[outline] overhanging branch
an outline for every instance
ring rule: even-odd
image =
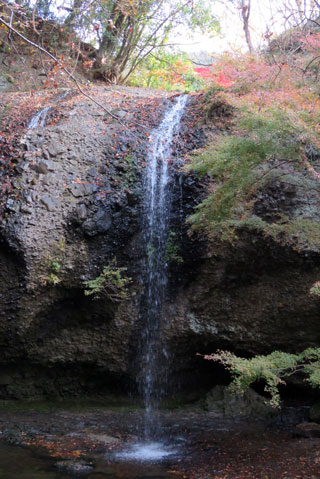
[[[60,66],[61,70],[63,70],[68,76],[75,84],[80,93],[101,108],[110,116],[119,122],[123,126],[125,126],[117,116],[115,115],[107,108],[84,91],[81,87],[78,81],[75,77],[64,65],[60,60],[41,46],[26,37],[16,29],[1,16],[0,17],[0,22],[8,28],[10,32],[14,33],[21,38],[26,42],[31,45],[35,48],[44,53],[51,58],[54,62]]]

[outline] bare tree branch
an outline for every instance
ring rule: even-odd
[[[101,108],[110,116],[119,122],[123,126],[125,126],[117,116],[112,113],[112,112],[99,102],[97,101],[91,96],[84,91],[81,87],[78,81],[72,73],[66,68],[62,62],[44,48],[26,37],[14,28],[10,23],[6,22],[4,18],[0,15],[0,22],[4,24],[9,30],[11,32],[15,34],[34,47],[44,53],[57,63],[56,64],[60,65],[61,70],[63,70],[75,84],[80,93]]]

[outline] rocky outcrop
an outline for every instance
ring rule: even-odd
[[[6,202],[6,215],[1,227],[0,264],[0,300],[1,304],[0,345],[1,351],[0,398],[14,398],[91,394],[127,388],[136,378],[134,357],[138,348],[140,323],[139,316],[142,271],[145,260],[141,236],[141,205],[145,151],[151,147],[148,141],[149,130],[159,122],[168,100],[166,95],[151,97],[141,90],[99,89],[96,98],[112,105],[117,121],[89,101],[68,99],[58,123],[26,132],[21,142],[24,157],[16,164],[15,189]],[[220,370],[196,355],[226,348],[244,354],[266,353],[276,349],[297,351],[320,343],[319,300],[309,295],[309,289],[320,277],[320,251],[315,241],[300,230],[274,237],[254,228],[240,228],[234,243],[209,242],[204,238],[190,237],[185,220],[206,192],[201,183],[192,176],[180,171],[181,161],[176,160],[176,173],[172,184],[175,200],[172,219],[172,237],[176,243],[171,248],[168,295],[164,307],[165,318],[163,336],[172,353],[172,377],[176,386],[191,389],[210,386],[221,379]],[[255,216],[269,224],[286,215],[289,222],[308,218],[317,223],[320,201],[318,182],[309,173],[290,170],[274,176],[274,180],[255,196],[253,209]],[[128,301],[117,304],[107,300],[94,300],[84,295],[84,281],[96,278],[114,257],[133,280]],[[175,150],[178,156],[202,143],[204,135],[199,128],[190,128],[193,104],[192,100],[181,128],[180,139],[176,139]]]
[[[320,402],[317,402],[311,406],[309,413],[309,418],[311,421],[312,422],[320,423]]]
[[[102,109],[90,102],[78,102],[65,109],[59,124],[27,131],[21,141],[23,156],[16,166],[15,188],[6,205],[6,216],[1,226],[1,320],[0,333],[1,355],[0,392],[1,397],[35,397],[45,395],[87,393],[99,387],[109,389],[117,387],[128,374],[128,346],[137,317],[135,294],[139,287],[137,283],[132,287],[131,300],[118,306],[109,301],[96,301],[84,295],[84,281],[97,277],[104,266],[117,257],[119,265],[128,265],[128,275],[136,276],[141,258],[139,243],[139,225],[143,151],[146,147],[147,133],[124,125],[134,120],[135,108],[139,102],[144,105],[145,117],[149,130],[153,123],[152,112],[158,107],[158,115],[165,106],[167,100],[160,98],[143,98],[137,91],[134,102],[124,91],[104,93],[106,100],[118,101],[118,107],[114,112],[121,121],[108,117]]]
[[[235,418],[260,419],[273,419],[277,416],[278,411],[269,405],[267,405],[264,398],[251,389],[248,389],[243,396],[236,396],[230,392],[226,386],[218,385],[213,388],[206,396],[204,403],[204,408],[209,412],[211,416]]]
[[[22,157],[16,162],[13,189],[6,202],[5,218],[1,224],[0,267],[1,281],[1,315],[0,338],[1,352],[0,397],[18,398],[101,393],[125,387],[135,376],[132,370],[133,351],[136,351],[140,325],[138,320],[141,283],[141,271],[145,260],[141,237],[141,202],[145,153],[150,147],[149,132],[160,120],[163,112],[170,101],[165,94],[126,89],[101,89],[96,90],[94,98],[112,108],[112,117],[94,103],[69,97],[63,104],[59,103],[60,117],[58,124],[49,120],[49,125],[27,130],[21,139]],[[98,277],[103,268],[115,259],[118,266],[127,268],[127,275],[133,279],[130,289],[130,299],[119,304],[106,299],[95,300],[84,295],[85,282]],[[199,143],[198,136],[186,133],[190,149],[192,140]],[[180,173],[177,173],[174,183],[179,184]],[[176,150],[186,149],[177,142]]]
[[[228,349],[247,357],[251,355],[269,353],[275,350],[283,350],[289,352],[299,352],[308,347],[320,347],[320,324],[319,320],[320,298],[310,295],[310,288],[320,277],[320,187],[318,181],[307,171],[279,168],[265,187],[258,191],[253,201],[252,227],[239,227],[233,242],[209,241],[198,257],[193,259],[193,264],[184,265],[194,274],[178,290],[176,295],[166,306],[165,314],[167,318],[165,336],[175,354],[173,366],[182,378],[184,369],[186,379],[183,385],[194,387],[221,379],[221,370],[211,360],[209,365],[195,353],[207,354],[220,349]],[[282,224],[276,234],[267,228],[276,221]],[[260,229],[261,220],[265,220],[266,230]]]

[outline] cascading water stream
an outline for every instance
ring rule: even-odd
[[[147,158],[144,207],[145,216],[144,229],[144,241],[147,251],[147,262],[144,283],[144,293],[141,314],[144,327],[142,341],[142,353],[140,385],[145,405],[145,437],[155,436],[158,432],[157,411],[159,401],[163,395],[166,384],[167,352],[160,339],[161,312],[167,281],[166,246],[168,241],[172,196],[170,185],[170,170],[169,163],[172,152],[171,148],[174,135],[178,133],[181,119],[188,98],[187,95],[181,95],[176,102],[166,113],[160,125],[152,134],[150,138],[151,150]]]
[[[45,126],[47,117],[49,113],[52,109],[51,107],[44,107],[37,111],[31,119],[28,124],[27,127],[28,130],[39,128],[43,128]],[[70,93],[69,91],[65,91],[65,92],[60,93],[52,99],[56,102],[54,103],[59,103],[65,99]]]
[[[141,301],[140,318],[143,329],[141,341],[139,368],[140,372],[138,378],[145,408],[144,421],[144,442],[136,444],[128,451],[119,453],[118,457],[126,460],[155,461],[163,459],[175,452],[170,445],[166,444],[161,436],[161,430],[158,412],[158,406],[166,388],[168,364],[168,356],[165,345],[161,340],[161,325],[163,320],[161,312],[167,284],[167,267],[166,250],[169,234],[172,199],[172,193],[170,185],[171,170],[169,163],[172,153],[172,143],[174,135],[178,134],[182,116],[188,99],[188,95],[181,95],[166,112],[163,119],[158,128],[153,131],[150,137],[150,150],[145,161],[147,162],[145,181],[143,235],[147,258],[143,282],[144,288]]]
[[[34,129],[39,127],[43,128],[45,126],[45,122],[48,114],[51,109],[50,107],[46,107],[41,109],[31,118],[31,119],[27,127],[29,129]]]

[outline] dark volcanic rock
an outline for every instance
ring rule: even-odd
[[[129,355],[137,313],[135,297],[119,306],[105,300],[96,301],[84,295],[85,281],[97,277],[105,266],[118,256],[119,266],[126,265],[126,248],[140,249],[134,244],[140,227],[140,213],[139,190],[142,184],[142,170],[138,167],[143,155],[133,157],[132,151],[139,133],[126,137],[117,139],[121,125],[113,123],[112,130],[108,129],[95,108],[89,103],[76,105],[61,124],[43,129],[40,138],[37,132],[29,131],[23,143],[30,158],[34,163],[32,168],[20,168],[17,172],[17,198],[7,199],[7,218],[1,225],[0,277],[0,312],[2,319],[0,330],[0,349],[2,353],[2,383],[0,378],[0,398],[18,398],[86,394],[119,389],[128,381]],[[123,173],[123,180],[117,176],[118,150],[125,155],[130,148],[132,163]],[[128,174],[134,183],[131,188],[134,201],[127,202]],[[148,138],[142,133],[142,144]],[[132,286],[132,291],[139,287],[137,283]],[[98,134],[88,135],[90,129]],[[135,99],[130,107],[135,108]],[[42,159],[34,160],[38,155]]]
[[[90,219],[83,223],[83,229],[86,234],[91,237],[99,234],[103,234],[107,233],[110,228],[112,224],[112,220],[110,212],[106,210],[101,209],[94,215],[92,219]]]
[[[17,172],[17,196],[7,200],[7,215],[1,226],[0,261],[0,347],[1,357],[0,398],[18,398],[51,396],[74,396],[127,388],[136,378],[135,361],[140,325],[139,316],[145,255],[141,231],[143,186],[143,166],[146,152],[150,147],[145,131],[124,131],[122,124],[104,119],[97,106],[87,103],[77,103],[58,125],[46,127],[39,136],[29,131],[24,143],[31,158],[40,156],[38,168],[20,167]],[[320,277],[320,251],[299,233],[281,242],[255,230],[241,229],[234,243],[212,242],[200,237],[190,237],[185,220],[205,195],[205,183],[180,171],[182,164],[179,155],[203,144],[204,138],[200,128],[188,129],[189,111],[181,125],[181,137],[175,139],[176,171],[168,187],[172,189],[174,201],[170,229],[175,242],[176,257],[168,260],[168,292],[163,309],[165,324],[162,334],[172,354],[171,371],[175,387],[195,389],[199,386],[210,387],[221,379],[221,370],[195,353],[212,353],[217,349],[229,349],[245,355],[270,352],[275,349],[295,351],[320,344],[319,299],[309,295],[309,289]],[[270,182],[252,198],[254,215],[270,223],[286,215],[288,221],[309,218],[318,221],[320,206],[319,185],[302,171],[280,171],[281,179]],[[106,299],[94,300],[84,295],[85,281],[96,278],[114,258],[132,280],[130,300],[116,305]],[[162,106],[162,99],[154,106],[147,97],[143,103],[144,115],[150,114],[150,124],[161,120],[156,108]],[[128,97],[120,109],[134,112],[138,121],[135,100]]]
[[[319,401],[311,406],[309,413],[309,417],[312,422],[315,422],[320,424],[320,403]]]
[[[90,464],[84,461],[80,460],[62,460],[64,461],[59,461],[54,465],[60,470],[62,470],[67,472],[67,473],[79,475],[86,474],[94,469],[94,467]]]

